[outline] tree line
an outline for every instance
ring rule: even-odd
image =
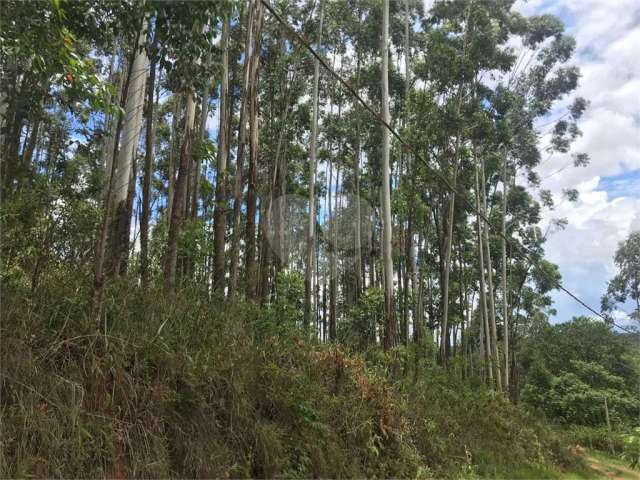
[[[550,15],[525,17],[515,11],[511,0],[437,2],[426,12],[421,1],[368,0],[277,2],[155,1],[157,0],[50,2],[6,1],[3,18],[1,116],[4,281],[37,291],[41,282],[71,269],[88,279],[93,317],[99,322],[104,313],[104,291],[119,281],[174,296],[184,289],[197,289],[222,302],[247,300],[269,308],[293,291],[301,294],[291,300],[295,321],[321,341],[342,342],[356,348],[410,348],[468,376],[481,378],[497,390],[515,393],[521,381],[518,351],[529,329],[554,311],[549,294],[561,281],[557,266],[544,259],[544,243],[566,220],[540,225],[543,208],[553,210],[554,198],[541,185],[536,167],[567,151],[580,133],[577,123],[589,102],[570,96],[578,84],[580,71],[570,63],[576,44],[559,19]],[[290,25],[352,89],[345,89],[285,26]],[[587,165],[587,154],[572,152],[573,167]],[[578,191],[568,189],[561,201],[576,200]],[[412,149],[397,140],[386,125],[400,133]],[[376,117],[352,94],[374,107]],[[518,253],[526,248],[536,266]]]

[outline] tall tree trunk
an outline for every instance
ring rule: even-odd
[[[174,102],[172,114],[171,141],[170,142],[168,160],[168,177],[167,214],[167,225],[170,225],[172,215],[172,211],[175,195],[175,173],[176,169],[175,160],[175,153],[179,146],[178,131],[179,118],[182,96],[181,94],[174,94]]]
[[[208,80],[205,84],[203,91],[201,107],[201,113],[199,131],[199,140],[202,144],[207,136],[207,128],[208,112],[211,81]],[[192,218],[196,218],[198,213],[198,202],[200,195],[201,173],[202,166],[201,161],[199,159],[195,167],[195,176],[193,184],[193,190],[191,210],[191,214]],[[211,54],[207,58],[207,64],[211,64]]]
[[[224,292],[225,268],[225,244],[227,195],[226,191],[228,151],[230,120],[228,100],[229,52],[229,36],[230,22],[228,14],[223,20],[222,41],[222,72],[220,92],[220,118],[218,142],[218,160],[216,176],[216,188],[215,195],[216,201],[214,213],[214,270],[213,287],[215,291]]]
[[[385,314],[386,326],[384,338],[384,349],[389,350],[395,342],[396,330],[395,307],[394,302],[393,279],[392,242],[390,166],[390,138],[388,129],[383,125],[382,130],[382,201],[383,223],[383,263],[385,298]],[[390,125],[388,71],[388,61],[389,54],[388,50],[389,36],[389,0],[383,0],[382,41],[381,53],[382,59],[382,66],[381,71],[383,120]]]
[[[442,331],[440,349],[443,365],[447,366],[449,351],[449,325],[448,321],[449,311],[449,282],[451,259],[455,205],[455,190],[457,183],[457,160],[454,168],[453,179],[452,183],[454,191],[450,193],[449,198],[446,226],[446,233],[444,251],[442,285],[442,318],[441,323]]]
[[[237,285],[239,274],[239,250],[241,234],[240,228],[243,182],[244,156],[246,141],[246,122],[249,87],[251,75],[251,68],[252,58],[251,51],[253,44],[253,9],[249,9],[246,30],[247,28],[244,57],[242,96],[240,106],[238,133],[238,139],[234,188],[233,231],[230,255],[230,266],[229,295],[234,296],[237,292]]]
[[[414,281],[414,287],[417,291],[416,308],[413,325],[414,342],[418,344],[423,341],[424,333],[423,329],[424,323],[424,289],[423,285],[424,269],[424,251],[422,251],[422,232],[419,230],[418,237],[418,252],[417,256],[418,266],[418,272],[417,277]]]
[[[356,152],[354,170],[355,198],[356,206],[355,233],[355,262],[354,266],[355,276],[355,302],[359,300],[360,296],[364,289],[365,280],[364,269],[362,259],[362,246],[361,223],[361,217],[362,213],[361,209],[360,188],[360,166],[361,152],[360,129],[358,123]]]
[[[245,267],[246,289],[247,297],[255,298],[257,285],[256,264],[256,233],[255,220],[257,199],[255,185],[259,152],[259,130],[258,87],[259,53],[261,41],[262,16],[263,12],[261,0],[253,0],[252,8],[254,9],[252,29],[254,27],[253,39],[254,43],[251,50],[251,70],[249,82],[249,112],[250,120],[249,161],[247,202],[247,217],[245,235]]]
[[[165,273],[165,290],[171,295],[175,292],[178,246],[178,239],[182,226],[184,211],[185,194],[190,168],[191,147],[193,138],[193,130],[195,119],[195,92],[192,90],[186,93],[185,122],[184,137],[180,157],[180,161],[171,211],[171,216],[168,237],[167,252],[165,258],[164,275]]]
[[[356,281],[355,286],[355,302],[359,300],[361,294],[365,289],[366,282],[365,271],[362,254],[362,217],[360,193],[360,174],[362,150],[361,139],[361,128],[359,117],[356,122],[356,146],[354,172],[354,182],[356,202],[355,240],[355,277]],[[360,80],[361,60],[360,53],[356,52],[356,83],[355,87],[358,92],[360,88]],[[358,11],[358,19],[361,21],[362,16],[361,11]]]
[[[311,285],[314,272],[315,232],[316,217],[315,196],[316,170],[316,161],[318,118],[319,74],[319,60],[315,58],[314,64],[313,105],[310,145],[309,202],[309,213],[307,237],[307,245],[305,271],[304,325],[308,327],[311,315],[311,301],[312,287]],[[322,0],[320,0],[319,30],[316,47],[316,51],[320,51],[322,40],[322,34],[324,14]]]
[[[498,391],[502,391],[502,379],[498,349],[497,332],[495,310],[495,292],[493,286],[493,268],[491,258],[489,235],[489,228],[485,225],[483,229],[484,233],[484,245],[486,253],[487,275],[488,299],[491,339],[492,348],[491,352],[493,359],[492,361],[495,369],[495,378],[496,386]],[[485,217],[489,214],[487,212],[486,195],[486,186],[484,163],[484,159],[480,159],[481,179],[482,206]]]
[[[118,140],[122,122],[115,113],[109,115],[105,130],[106,139],[103,146],[102,155],[102,165],[104,165],[105,179],[103,190],[103,195],[106,205],[106,198],[110,183],[116,148],[116,144]],[[112,103],[120,107],[125,93],[125,81],[128,81],[128,63],[125,56],[121,55],[123,57],[121,60],[122,66],[119,73],[116,101]],[[117,47],[114,46],[114,56]]]
[[[138,48],[146,42],[146,24],[142,25],[138,39],[135,57],[131,69],[125,109],[125,115],[122,126],[121,139],[121,144],[117,159],[116,172],[112,190],[113,198],[114,216],[110,230],[112,236],[110,265],[111,273],[118,276],[123,257],[126,256],[129,246],[130,224],[131,211],[127,204],[127,200],[130,195],[130,185],[134,168],[134,163],[142,127],[145,91],[148,66],[148,61],[145,48]]]
[[[158,41],[157,30],[154,36],[147,94],[146,128],[145,147],[144,174],[142,190],[142,204],[140,234],[140,274],[143,287],[146,288],[149,282],[148,263],[149,224],[151,215],[151,180],[152,174],[155,136],[154,117],[154,94],[156,79],[156,64]]]
[[[335,341],[336,337],[336,294],[335,283],[336,281],[334,269],[334,259],[335,253],[334,249],[335,245],[333,240],[334,236],[335,223],[333,215],[332,191],[333,187],[333,159],[329,158],[329,168],[327,182],[327,216],[329,228],[328,235],[327,242],[326,240],[329,263],[329,341]],[[331,146],[329,146],[329,155],[331,155]]]
[[[406,282],[406,287],[410,293],[411,317],[415,327],[416,289],[416,264],[414,254],[414,226],[415,186],[413,174],[413,161],[408,154],[406,158],[407,171],[409,175],[410,189],[410,195],[408,219],[408,225],[406,237],[406,266],[408,281]],[[405,126],[408,120],[409,99],[411,80],[410,57],[410,17],[409,0],[405,0],[404,5],[405,9],[404,36],[405,58],[404,66],[405,70]],[[409,281],[411,284],[409,288]]]
[[[338,299],[338,283],[339,279],[338,264],[338,211],[340,168],[339,162],[336,166],[335,182],[333,192],[334,197],[333,204],[330,233],[332,238],[331,242],[330,267],[330,338],[333,342],[337,340]],[[328,200],[331,205],[331,193]],[[341,107],[339,107],[338,119],[340,114]],[[338,153],[341,151],[339,146]]]
[[[481,331],[481,344],[484,351],[489,379],[490,386],[493,386],[493,376],[492,353],[486,296],[485,277],[485,269],[482,226],[480,215],[477,215],[477,236],[480,285]],[[481,203],[480,198],[481,194],[479,176],[477,164],[475,168],[476,200],[476,208],[480,213],[481,209]],[[484,338],[484,346],[482,341]]]
[[[502,252],[502,278],[503,322],[504,328],[503,337],[503,353],[505,361],[504,364],[504,389],[509,394],[509,321],[508,317],[509,313],[508,302],[507,264],[506,235],[507,196],[508,192],[507,167],[507,155],[505,150],[503,166],[503,186],[502,217],[502,223],[501,227],[502,231],[501,248]]]
[[[92,316],[98,323],[101,319],[106,267],[107,261],[106,257],[109,232],[113,230],[113,211],[115,200],[114,196],[117,165],[117,159],[119,151],[119,140],[121,135],[124,119],[119,117],[117,121],[113,123],[109,145],[112,151],[107,153],[107,168],[106,172],[107,180],[103,191],[104,201],[104,208],[103,217],[96,236],[92,298],[91,302]],[[133,60],[130,65],[124,58],[123,60],[119,85],[117,105],[125,109],[125,120],[130,113],[132,117],[134,112],[127,112],[127,107],[134,107],[127,102],[129,97],[128,93],[130,90],[132,65],[136,58],[135,52],[137,48],[137,43],[135,44]],[[46,175],[50,175],[57,153],[54,153],[53,140],[51,137],[46,162]],[[140,34],[136,42],[141,39]]]

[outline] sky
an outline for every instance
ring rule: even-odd
[[[526,15],[551,13],[560,17],[577,41],[577,50],[572,62],[580,68],[582,75],[575,96],[583,96],[591,102],[579,124],[583,134],[573,145],[572,152],[587,152],[590,157],[590,165],[582,168],[562,168],[571,161],[570,154],[556,154],[538,167],[542,188],[551,190],[556,200],[555,210],[545,212],[543,223],[547,223],[553,218],[565,218],[569,221],[567,228],[550,236],[546,246],[547,258],[557,264],[563,277],[563,284],[587,303],[599,309],[600,299],[606,288],[607,281],[615,274],[613,256],[618,245],[631,231],[640,230],[640,0],[517,0],[515,9]],[[586,310],[562,292],[554,292],[553,296],[558,314],[554,321],[565,321],[576,315],[588,315]],[[581,194],[575,204],[562,199],[562,189],[575,188]],[[632,324],[621,311],[615,315],[620,324]]]

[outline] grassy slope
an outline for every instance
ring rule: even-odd
[[[302,332],[273,315],[250,305],[226,305],[185,290],[176,301],[167,302],[160,293],[144,295],[126,284],[107,296],[106,313],[99,326],[86,316],[87,290],[58,282],[55,290],[43,290],[37,300],[17,292],[4,296],[3,319],[0,333],[2,374],[0,476],[5,477],[32,476],[93,477],[103,476],[264,477],[452,477],[555,478],[556,472],[579,465],[555,434],[522,411],[478,385],[469,385],[426,364],[405,377],[400,358],[373,350],[364,357],[350,354],[339,347],[307,341]]]

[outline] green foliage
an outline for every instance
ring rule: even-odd
[[[623,435],[623,458],[628,461],[630,465],[634,468],[640,468],[640,427],[635,427],[630,433]]]
[[[376,343],[376,333],[384,327],[384,292],[381,288],[371,287],[364,292],[360,297],[358,301],[351,309],[347,320],[338,324],[338,337],[341,342],[351,346],[361,351]]]
[[[298,272],[289,272],[283,271],[278,273],[276,281],[276,300],[273,306],[275,317],[278,321],[290,326],[293,325],[303,316],[304,306],[303,300],[304,296],[304,278],[302,274]]]
[[[527,379],[522,391],[522,400],[543,411],[550,418],[561,423],[570,424],[596,426],[605,424],[605,397],[607,402],[611,424],[619,429],[634,421],[640,406],[636,393],[637,385],[637,366],[633,358],[637,355],[630,340],[613,332],[606,324],[581,317],[566,323],[552,326],[544,325],[529,340],[525,352],[525,365],[527,369]]]
[[[602,299],[602,309],[606,312],[612,312],[618,303],[623,304],[629,299],[634,301],[635,305],[633,316],[636,320],[640,319],[640,232],[632,232],[626,240],[620,243],[614,257],[615,264],[618,269],[618,273],[608,284],[607,292]]]

